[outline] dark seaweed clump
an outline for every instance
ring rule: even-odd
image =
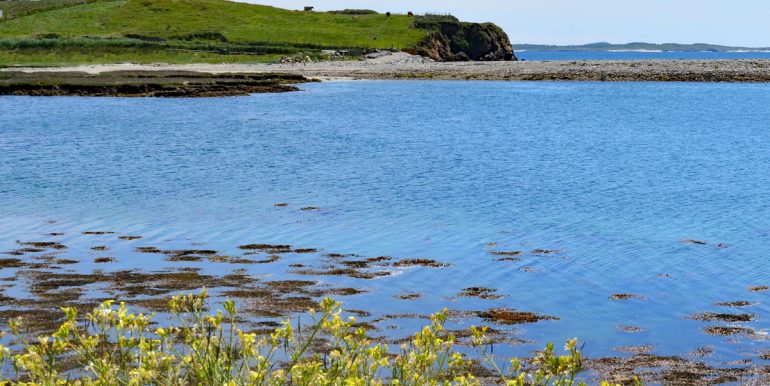
[[[627,346],[622,346],[614,347],[614,351],[623,353],[638,354],[646,354],[651,353],[654,349],[653,345],[649,345]]]
[[[436,268],[447,267],[452,266],[449,264],[441,263],[435,260],[429,259],[403,259],[393,264],[397,267],[417,266],[430,267]]]
[[[641,327],[625,325],[618,325],[617,324],[616,329],[622,332],[633,333],[640,333],[645,332],[645,329],[641,328]]]
[[[611,357],[595,359],[588,359],[584,362],[586,368],[594,371],[599,379],[606,380],[613,383],[634,385],[633,376],[636,376],[648,383],[670,385],[712,385],[728,383],[739,383],[758,375],[755,369],[748,367],[712,367],[700,361],[696,361],[676,356],[661,356],[648,353],[640,353],[628,358],[615,358]]]
[[[521,324],[534,323],[545,320],[558,320],[558,317],[537,314],[532,312],[524,312],[501,308],[497,308],[478,313],[478,316],[484,319],[494,323],[506,325]]]
[[[503,295],[497,294],[497,290],[495,289],[480,287],[470,287],[462,290],[458,295],[460,297],[474,297],[482,299],[499,299],[504,297]]]
[[[730,307],[751,307],[754,303],[747,301],[731,301],[729,302],[720,302],[713,304],[717,306]]]
[[[610,296],[610,300],[616,301],[633,300],[646,300],[646,297],[645,297],[641,295],[624,293],[620,293],[618,294],[614,294]]]
[[[719,313],[708,312],[704,313],[696,314],[691,316],[691,319],[695,320],[704,321],[711,321],[734,322],[749,322],[755,320],[757,316],[750,314],[739,314]]]
[[[237,248],[244,250],[253,250],[271,253],[288,253],[292,251],[292,247],[289,245],[284,245],[262,244],[250,244],[246,245],[242,245]]]
[[[496,256],[518,256],[523,254],[523,252],[521,251],[494,251],[492,252],[489,253]]]
[[[711,335],[720,336],[745,335],[750,336],[754,334],[754,332],[752,329],[744,327],[726,326],[709,326],[703,329],[707,334]]]
[[[24,245],[31,246],[36,248],[53,249],[64,249],[68,248],[64,245],[60,243],[56,242],[19,242],[20,245]]]
[[[18,268],[26,266],[26,265],[22,260],[15,258],[3,258],[5,259],[0,259],[0,268]]]

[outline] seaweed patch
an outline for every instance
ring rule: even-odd
[[[636,294],[624,293],[617,293],[619,294],[614,294],[609,297],[610,300],[616,301],[637,300],[646,300],[648,299],[644,296]]]
[[[756,315],[750,314],[732,314],[724,313],[705,312],[705,313],[694,314],[690,318],[694,320],[702,321],[706,321],[739,322],[748,322],[752,321],[756,319]]]
[[[497,294],[497,290],[495,289],[480,287],[470,287],[462,290],[457,296],[460,297],[474,297],[482,299],[499,299],[504,297],[503,295]]]
[[[545,320],[559,320],[558,317],[537,314],[532,312],[524,312],[503,308],[496,308],[478,313],[478,316],[493,323],[506,325],[534,323]]]
[[[402,267],[417,266],[437,268],[449,267],[452,265],[444,263],[441,263],[435,260],[429,259],[403,259],[393,264],[396,267]]]

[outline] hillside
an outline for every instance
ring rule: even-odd
[[[4,0],[0,4],[6,15],[0,22],[0,64],[39,64],[126,61],[147,62],[159,61],[174,62],[255,62],[274,61],[281,57],[295,55],[321,57],[323,50],[344,50],[352,55],[368,50],[379,49],[414,50],[438,31],[423,27],[414,22],[422,17],[365,13],[358,14],[293,11],[267,6],[219,0]]]

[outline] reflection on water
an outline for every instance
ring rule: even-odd
[[[768,85],[736,84],[416,82],[338,82],[305,85],[302,93],[215,99],[0,98],[0,251],[6,251],[0,275],[6,279],[3,313],[21,309],[17,297],[37,306],[122,296],[153,310],[168,293],[206,285],[249,306],[255,323],[301,310],[327,293],[341,299],[380,335],[398,338],[424,323],[424,315],[447,307],[454,313],[452,329],[488,322],[501,331],[502,353],[526,354],[546,341],[579,336],[592,356],[646,353],[686,356],[695,350],[710,364],[761,358],[769,326],[767,305],[770,158]]]

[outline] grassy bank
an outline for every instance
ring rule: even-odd
[[[257,62],[274,61],[277,57],[295,55],[318,55],[322,49],[403,49],[415,46],[427,33],[413,26],[413,18],[405,15],[386,15],[374,13],[350,14],[292,11],[273,7],[220,0],[60,0],[16,0],[0,2],[0,7],[7,15],[0,20],[0,64],[28,65],[86,63],[103,63],[119,61],[184,63],[195,62]]]
[[[42,67],[87,64],[105,64],[131,62],[140,64],[163,63],[185,64],[200,63],[262,63],[278,61],[282,56],[274,54],[220,54],[212,52],[199,52],[186,50],[133,48],[127,49],[118,47],[114,48],[75,48],[61,49],[30,49],[0,50],[0,67]]]
[[[480,381],[475,374],[484,374],[488,381],[514,386],[535,385],[577,386],[576,376],[581,372],[581,354],[574,339],[565,346],[566,355],[558,356],[551,344],[529,361],[513,359],[507,369],[500,369],[486,348],[486,329],[473,327],[469,330],[481,357],[491,366],[483,370],[478,363],[454,350],[455,337],[444,330],[447,311],[433,315],[430,324],[417,333],[395,353],[382,343],[373,342],[362,327],[355,327],[355,318],[344,318],[339,303],[327,298],[311,314],[313,321],[303,326],[286,321],[280,329],[262,335],[241,330],[237,325],[238,316],[235,303],[226,300],[221,311],[209,315],[205,290],[199,294],[173,297],[168,303],[175,324],[156,327],[149,316],[131,313],[123,304],[116,308],[109,300],[80,320],[74,308],[63,308],[67,320],[49,337],[29,337],[22,333],[24,327],[17,320],[10,323],[10,334],[18,344],[16,351],[0,346],[0,357],[12,363],[2,367],[4,377],[12,382],[25,381],[43,385],[68,384],[97,385],[379,385],[480,385]]]

